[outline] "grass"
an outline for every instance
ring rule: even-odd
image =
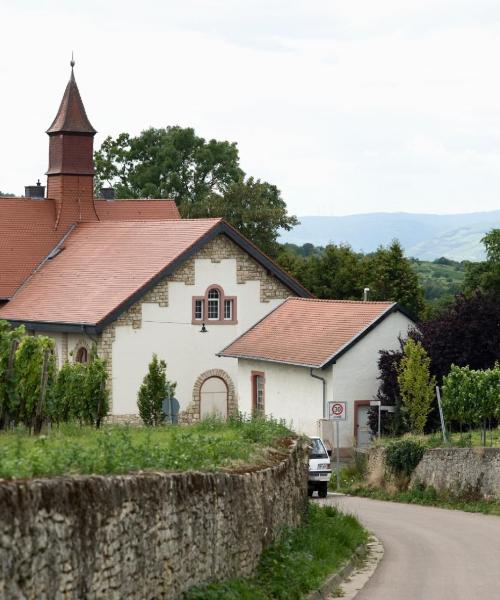
[[[409,490],[391,493],[378,488],[361,487],[352,486],[348,492],[352,495],[360,496],[380,500],[423,505],[470,512],[496,515],[500,515],[500,502],[493,500],[484,500],[466,499],[453,496],[449,494],[438,493],[433,487],[423,488],[414,488]]]
[[[305,597],[308,592],[319,587],[326,577],[341,566],[353,553],[358,546],[367,540],[367,535],[355,517],[344,514],[332,507],[321,507],[311,503],[304,526],[285,532],[279,541],[263,552],[255,575],[251,578],[245,579],[241,578],[194,588],[184,594],[183,600],[264,600],[277,599],[298,600]]]
[[[472,430],[461,433],[459,432],[447,433],[448,443],[445,445],[441,432],[424,435],[405,434],[404,438],[412,439],[420,442],[427,448],[460,447],[482,447],[482,430]],[[487,432],[487,446],[500,447],[500,428],[495,428]],[[389,437],[381,437],[380,440],[375,440],[375,446],[380,446],[384,447],[399,438]]]
[[[141,428],[121,426],[106,426],[99,430],[72,424],[61,425],[45,435],[31,436],[24,430],[0,433],[0,478],[10,479],[73,474],[114,474],[142,470],[195,470],[210,471],[216,469],[268,463],[270,458],[270,448],[283,450],[284,439],[291,435],[291,431],[280,422],[260,418],[248,419],[237,417],[225,422],[209,419],[192,426],[167,426],[155,428]]]

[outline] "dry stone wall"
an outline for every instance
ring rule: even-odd
[[[119,476],[79,476],[0,483],[0,599],[80,599],[84,598],[131,599],[176,598],[189,587],[203,582],[250,574],[255,568],[263,549],[276,538],[284,527],[300,525],[307,499],[307,459],[305,446],[300,443],[293,445],[288,454],[271,467],[246,473],[219,472],[211,473],[142,473]]]
[[[417,466],[410,479],[393,475],[388,470],[386,465],[384,448],[375,448],[370,450],[368,459],[366,481],[369,486],[384,488],[390,491],[402,488],[419,486],[428,487],[434,487],[437,491],[451,494],[458,497],[473,499],[500,499],[500,448],[491,448],[478,447],[474,448],[440,448],[426,450],[422,459]]]
[[[435,449],[427,450],[412,476],[411,485],[433,486],[438,492],[448,492],[454,495],[474,499],[490,499],[495,498],[500,499],[500,448],[457,448]]]

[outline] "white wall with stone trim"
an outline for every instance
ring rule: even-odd
[[[199,403],[194,402],[199,385],[199,375],[217,370],[232,389],[229,400],[230,408],[237,406],[237,360],[217,357],[218,352],[293,293],[226,236],[220,235],[200,249],[196,255],[184,263],[174,272],[121,315],[96,338],[81,334],[52,334],[56,341],[59,364],[70,359],[81,344],[89,347],[97,339],[99,354],[107,360],[112,414],[126,420],[137,413],[137,393],[154,352],[166,361],[168,379],[177,382],[176,397],[187,420],[196,420],[199,416]],[[216,324],[206,320],[207,333],[200,333],[201,324],[192,324],[192,296],[203,296],[209,286],[214,284],[221,286],[226,296],[234,296],[237,300],[237,324]]]
[[[311,377],[309,368],[256,360],[239,359],[238,368],[239,406],[242,411],[250,412],[252,408],[252,392],[251,381],[252,371],[264,372],[265,379],[265,413],[284,420],[292,424],[294,430],[307,435],[320,435],[334,443],[334,430],[330,423],[323,421],[322,394],[322,383]],[[399,348],[399,335],[405,337],[409,328],[415,324],[400,312],[395,312],[388,316],[349,350],[339,358],[335,364],[323,370],[313,370],[314,373],[326,379],[326,400],[347,402],[347,420],[340,423],[340,447],[349,448],[353,446],[355,434],[354,428],[355,420],[354,414],[355,400],[372,400],[378,391],[378,366],[379,350],[384,349],[388,350]]]

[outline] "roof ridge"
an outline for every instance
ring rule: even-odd
[[[299,300],[309,302],[329,303],[333,304],[334,303],[357,304],[361,305],[374,304],[396,304],[396,302],[392,300],[366,300],[368,301],[362,300],[336,299],[307,298],[297,297],[290,297],[285,300],[290,301]]]

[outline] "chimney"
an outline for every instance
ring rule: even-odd
[[[114,200],[115,198],[115,191],[113,187],[104,187],[100,189],[101,195],[101,197],[106,200]]]
[[[369,287],[365,287],[363,291],[363,299],[365,302],[368,301],[368,297],[369,295],[370,289]]]
[[[29,186],[25,186],[25,197],[28,197],[36,199],[45,199],[45,186],[41,186],[40,180],[38,180],[36,185]]]

